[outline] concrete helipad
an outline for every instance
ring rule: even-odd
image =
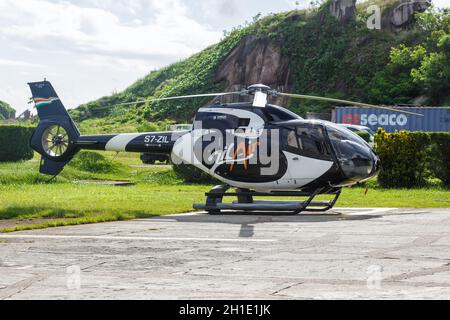
[[[450,209],[337,209],[326,215],[276,216],[270,215],[236,215],[210,216],[199,214],[175,215],[152,219],[79,226],[22,232],[0,235],[0,299],[248,299],[289,299],[424,298],[429,299],[450,298]]]

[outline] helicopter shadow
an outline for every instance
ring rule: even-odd
[[[276,212],[245,212],[247,213],[226,211],[220,214],[211,215],[201,212],[194,214],[161,216],[157,219],[165,219],[179,222],[190,223],[219,223],[235,225],[240,225],[239,237],[244,238],[250,238],[254,236],[256,226],[268,223],[317,223],[341,221],[360,221],[381,218],[383,215],[365,214],[348,214],[336,211],[325,213],[312,213],[292,214]]]

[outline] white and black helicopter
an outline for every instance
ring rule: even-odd
[[[268,97],[273,96],[325,101],[365,107],[386,109],[390,111],[420,115],[415,113],[351,101],[279,92],[261,84],[253,85],[240,92],[214,93],[136,101],[121,105],[135,105],[149,102],[202,97],[221,97],[231,95],[252,96],[254,102],[228,103],[215,102],[211,105],[200,108],[196,114],[192,130],[181,132],[157,132],[108,135],[81,135],[74,123],[49,81],[29,83],[40,121],[31,141],[31,147],[41,155],[40,173],[57,176],[80,149],[163,154],[169,154],[174,163],[183,163],[195,166],[224,183],[206,194],[206,203],[193,205],[195,209],[205,210],[211,214],[219,214],[223,210],[250,212],[286,212],[298,214],[303,211],[327,211],[335,205],[343,187],[360,183],[377,175],[380,169],[380,161],[373,149],[362,138],[350,131],[327,121],[307,120],[284,108],[267,103]],[[258,201],[253,197],[306,197],[305,201]],[[324,194],[334,196],[328,201],[314,201],[315,196]],[[222,201],[227,196],[237,197],[237,201],[230,203]],[[231,188],[235,188],[235,192],[227,192]]]

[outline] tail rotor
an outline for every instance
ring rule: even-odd
[[[42,148],[49,157],[56,158],[62,157],[68,149],[70,143],[68,134],[66,130],[62,126],[58,125],[52,125],[44,130],[42,137]]]

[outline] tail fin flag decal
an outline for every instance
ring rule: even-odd
[[[44,98],[33,98],[33,99],[35,103],[35,107],[38,108],[47,105],[51,104],[54,101],[56,101],[60,99],[56,97],[51,97],[46,99]]]
[[[35,103],[35,105],[38,115],[41,120],[46,119],[54,119],[59,116],[66,118],[70,118],[68,113],[50,82],[46,81],[37,82],[29,83],[30,88],[32,93],[32,98]],[[52,107],[44,107],[50,105]]]

